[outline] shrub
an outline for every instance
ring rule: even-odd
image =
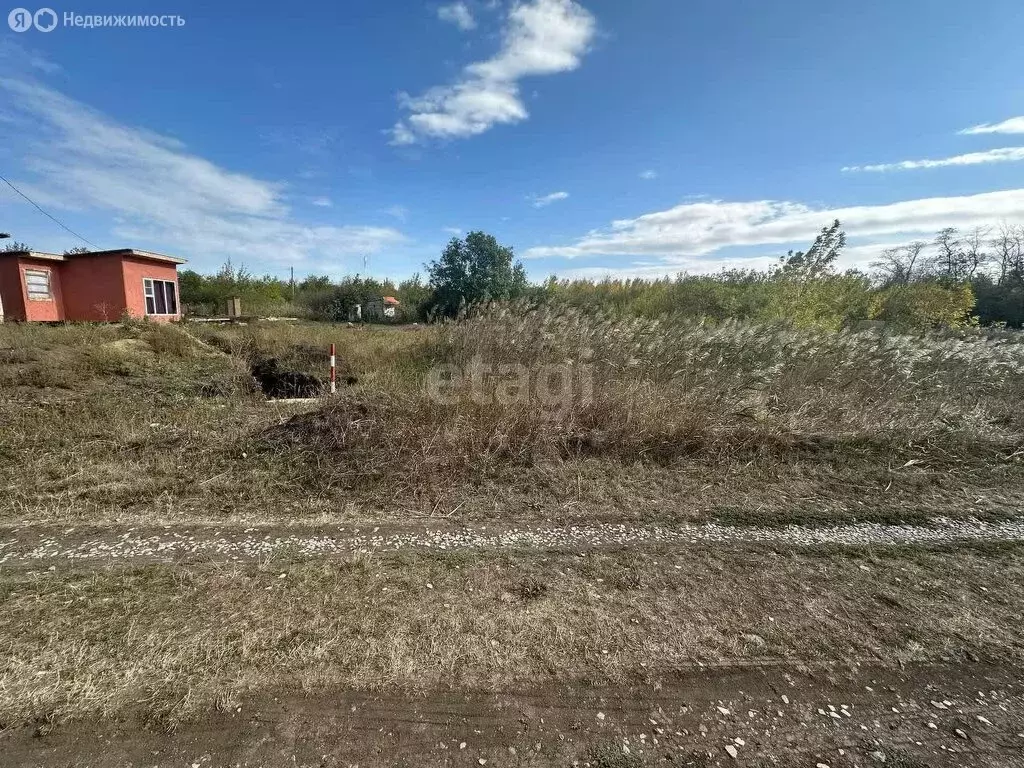
[[[969,284],[955,287],[946,287],[934,281],[887,287],[872,298],[871,318],[888,322],[895,328],[904,330],[946,327],[958,327],[968,324],[975,301],[973,292]]]
[[[169,325],[159,324],[154,324],[141,335],[156,355],[165,355],[174,357],[185,358],[193,356],[195,351],[195,343],[188,335],[178,328]]]

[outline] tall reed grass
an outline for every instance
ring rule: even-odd
[[[272,437],[336,458],[327,464],[340,483],[357,484],[388,479],[408,485],[442,485],[459,479],[596,456],[622,462],[733,461],[766,454],[783,460],[807,451],[844,451],[844,446],[884,453],[895,446],[919,443],[945,455],[1010,451],[1020,445],[1024,422],[1019,404],[1024,396],[1024,344],[1011,337],[916,335],[815,331],[731,321],[720,324],[596,316],[569,308],[492,305],[447,326],[428,340],[427,358],[446,370],[443,397],[428,382],[384,392],[359,391],[271,432]],[[562,366],[570,386],[553,404],[538,395],[537,378]],[[508,397],[509,384],[523,385],[515,393]]]

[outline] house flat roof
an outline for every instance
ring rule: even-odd
[[[28,251],[7,251],[0,253],[0,256],[16,256],[24,258],[28,258],[44,260],[59,261],[65,261],[65,256],[58,254],[54,254],[46,252]]]
[[[0,252],[0,256],[17,256],[23,258],[28,258],[58,261],[65,261],[74,258],[114,255],[133,257],[143,259],[178,264],[185,264],[187,260],[158,253],[128,248],[116,249],[67,254],[57,254],[33,251],[16,251]]]

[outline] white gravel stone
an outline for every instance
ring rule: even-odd
[[[731,526],[717,524],[666,526],[638,526],[622,523],[562,526],[540,526],[488,532],[487,527],[459,530],[423,530],[365,535],[339,527],[336,535],[309,535],[298,532],[283,536],[260,535],[250,529],[237,537],[218,532],[201,533],[167,530],[144,536],[131,531],[72,541],[66,535],[14,536],[0,541],[0,563],[50,560],[91,561],[136,559],[170,561],[191,555],[228,559],[265,559],[282,550],[306,556],[426,549],[456,550],[505,549],[582,549],[635,544],[697,544],[750,543],[804,546],[827,545],[873,546],[940,543],[960,541],[1024,541],[1024,519],[992,523],[976,520],[954,520],[939,517],[927,525],[892,525],[865,523],[821,527],[791,526],[771,528]]]

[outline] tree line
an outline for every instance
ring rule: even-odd
[[[933,283],[948,288],[968,285],[975,299],[973,314],[981,324],[987,325],[1004,323],[1017,328],[1024,327],[1024,225],[1001,224],[998,228],[975,228],[963,233],[955,228],[941,229],[932,242],[918,240],[900,247],[884,250],[873,264],[875,278],[880,285],[888,287],[903,287]]]
[[[223,314],[227,298],[240,297],[245,314],[288,314],[329,321],[348,321],[352,307],[392,295],[401,302],[398,319],[411,322],[456,315],[466,304],[489,299],[508,299],[520,297],[530,289],[524,268],[514,258],[513,249],[499,244],[494,237],[482,232],[471,232],[464,239],[452,238],[439,258],[427,266],[430,277],[425,281],[418,273],[400,283],[355,275],[334,281],[327,276],[309,276],[295,283],[267,275],[258,278],[242,266],[236,266],[229,260],[214,275],[203,275],[192,270],[183,270],[179,275],[180,300],[188,313],[201,316]]]
[[[493,236],[478,231],[450,241],[438,259],[426,265],[426,278],[416,275],[398,283],[355,275],[335,282],[326,276],[310,276],[294,283],[269,276],[257,277],[229,262],[209,277],[185,269],[178,278],[183,305],[194,314],[220,314],[228,297],[240,296],[245,311],[260,314],[292,314],[322,320],[347,320],[352,305],[391,295],[401,300],[401,320],[422,321],[458,315],[466,307],[480,301],[521,298],[536,302],[560,302],[592,310],[652,317],[671,315],[721,320],[734,318],[836,329],[878,322],[902,329],[979,324],[1024,327],[1024,226],[1005,225],[995,230],[945,228],[930,241],[917,241],[881,251],[869,270],[838,271],[835,265],[847,242],[839,220],[824,228],[807,251],[790,251],[770,269],[728,269],[712,275],[680,275],[658,279],[616,279],[592,280],[552,278],[532,285],[511,247],[501,245]]]

